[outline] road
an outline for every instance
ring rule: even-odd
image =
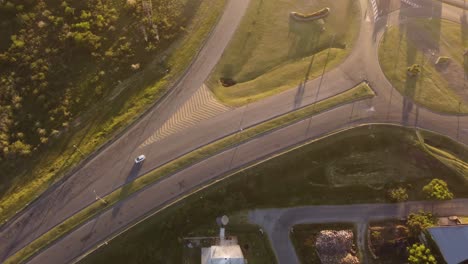
[[[378,42],[387,23],[398,23],[401,16],[425,16],[434,15],[432,6],[416,10],[410,9],[381,18],[375,22],[371,19],[366,19],[365,11],[367,4],[366,0],[361,0],[362,14],[361,28],[358,43],[343,64],[324,75],[323,79],[312,80],[305,85],[304,92],[299,94],[296,88],[246,106],[234,109],[224,109],[204,120],[199,120],[192,126],[154,141],[150,140],[181,108],[197,94],[227,45],[248,6],[249,0],[230,0],[223,16],[187,74],[164,101],[153,109],[127,132],[64,182],[43,196],[0,230],[0,261],[23,247],[48,230],[96,200],[93,189],[102,197],[127,182],[181,155],[215,140],[262,121],[336,94],[348,89],[366,78],[376,92],[377,97],[336,108],[253,140],[209,158],[158,182],[118,204],[116,208],[106,211],[77,229],[31,259],[30,263],[68,263],[146,215],[196,188],[209,183],[229,171],[310,139],[322,136],[334,131],[372,122],[417,126],[449,136],[463,143],[468,143],[468,118],[437,114],[416,105],[395,91],[382,72],[377,57]],[[459,21],[462,12],[454,7],[443,7],[440,15],[448,19]],[[133,158],[143,152],[148,158],[137,173],[132,172]],[[438,4],[430,1],[431,6]]]
[[[420,210],[432,212],[439,215],[445,215],[468,214],[468,199],[458,199],[456,200],[441,202],[411,202],[395,204],[368,204],[333,206],[313,206],[279,209],[256,210],[249,212],[249,220],[253,223],[258,224],[267,234],[277,258],[279,264],[298,264],[300,263],[295,252],[294,246],[289,238],[290,232],[294,226],[299,224],[330,223],[354,223],[358,227],[357,240],[361,249],[364,245],[366,232],[367,224],[372,221],[378,221],[388,219],[397,219],[406,218],[409,213],[421,211]]]

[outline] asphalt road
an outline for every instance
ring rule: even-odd
[[[442,215],[446,216],[460,214],[468,215],[468,199],[459,199],[455,200],[442,202],[411,202],[395,204],[368,204],[333,206],[312,206],[281,209],[256,210],[249,212],[249,220],[253,223],[258,224],[266,233],[272,245],[279,264],[300,264],[289,236],[293,226],[300,224],[329,223],[355,223],[361,232],[357,232],[357,240],[361,247],[364,245],[366,230],[368,222],[389,219],[397,219],[406,218],[409,213],[421,211],[420,210],[432,212],[438,215]]]
[[[0,261],[23,247],[48,230],[96,200],[93,191],[103,196],[130,180],[159,166],[164,163],[212,141],[251,125],[341,92],[352,87],[363,79],[367,79],[378,96],[372,99],[342,106],[266,135],[214,156],[157,183],[122,202],[114,209],[106,211],[77,229],[34,257],[30,263],[68,263],[145,215],[195,188],[208,183],[230,170],[264,158],[283,149],[337,130],[371,122],[398,124],[422,127],[448,136],[468,144],[468,118],[437,114],[417,106],[394,90],[380,69],[377,57],[377,44],[387,23],[398,23],[401,17],[414,15],[423,16],[434,15],[432,6],[418,10],[407,9],[374,22],[365,11],[368,2],[360,0],[363,11],[359,39],[348,59],[337,68],[327,73],[323,78],[311,81],[306,84],[303,92],[293,89],[258,102],[224,112],[143,148],[138,147],[144,142],[201,87],[223,52],[248,5],[249,0],[230,0],[221,20],[185,77],[166,99],[124,135],[59,186],[32,205],[15,219],[3,227],[0,232]],[[462,11],[452,7],[443,7],[440,15],[448,19],[459,21]],[[133,169],[133,158],[143,152],[148,158],[138,172]],[[430,1],[431,5],[438,4]]]

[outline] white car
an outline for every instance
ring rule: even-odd
[[[141,155],[139,156],[135,159],[135,163],[137,164],[142,163],[145,159],[146,158],[145,155]]]

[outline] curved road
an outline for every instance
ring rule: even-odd
[[[77,229],[31,259],[31,263],[69,263],[119,231],[160,207],[232,170],[268,156],[283,149],[337,130],[371,122],[401,124],[429,129],[456,139],[463,143],[468,143],[468,118],[437,114],[417,106],[394,90],[381,71],[377,56],[378,41],[387,23],[399,23],[399,17],[417,15],[425,16],[433,15],[433,8],[409,9],[374,22],[365,15],[366,0],[360,0],[363,13],[358,43],[346,61],[339,67],[325,74],[323,80],[317,79],[305,84],[303,95],[298,96],[298,90],[292,90],[240,108],[227,110],[188,129],[162,139],[144,148],[139,147],[149,138],[188,100],[198,91],[222,54],[249,4],[249,0],[230,0],[223,16],[187,74],[166,99],[130,130],[68,179],[28,208],[0,230],[0,261],[14,253],[54,226],[94,201],[95,197],[93,190],[103,196],[130,180],[153,169],[170,160],[221,137],[234,133],[241,127],[246,127],[344,91],[363,79],[367,79],[377,94],[375,98],[342,106],[255,139],[207,159],[156,183],[118,204],[115,208],[104,212]],[[440,16],[459,22],[462,13],[457,8],[443,6]],[[138,172],[133,167],[133,157],[143,152],[148,158]],[[431,5],[438,5],[434,2],[429,1]]]

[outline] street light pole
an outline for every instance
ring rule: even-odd
[[[459,115],[457,117],[457,124],[458,122],[457,129],[457,140],[459,140],[460,124],[461,109],[461,105],[462,103],[460,100],[458,110],[459,111]]]
[[[108,202],[97,194],[95,189],[94,191],[93,189],[93,191],[95,195],[95,199],[96,201],[98,200],[102,201],[106,206],[108,203]]]
[[[77,146],[77,145],[74,144],[73,146],[83,157],[84,155],[81,151]]]

